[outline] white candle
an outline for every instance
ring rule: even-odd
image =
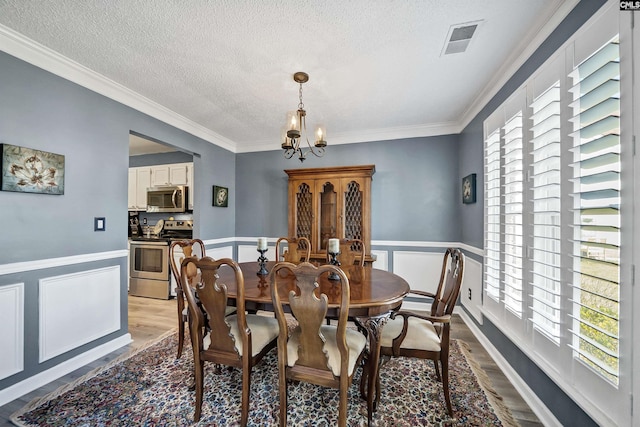
[[[258,238],[257,243],[257,249],[260,250],[267,250],[267,239],[264,237],[260,237],[262,238]]]
[[[335,238],[332,238],[328,240],[328,252],[331,253],[339,253],[339,239]]]

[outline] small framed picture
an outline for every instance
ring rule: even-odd
[[[214,185],[213,188],[213,207],[228,207],[228,188]]]
[[[476,173],[467,176],[462,179],[462,200],[464,204],[469,204],[476,203]]]

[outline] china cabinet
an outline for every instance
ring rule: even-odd
[[[365,261],[370,262],[374,260],[371,256],[371,187],[372,177],[375,172],[375,165],[360,165],[354,166],[284,170],[289,177],[288,192],[288,236],[309,238],[312,248],[311,259],[322,260],[326,258],[327,242],[329,238],[338,238],[359,239],[363,241],[367,251]]]

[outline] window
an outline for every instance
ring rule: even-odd
[[[503,250],[504,268],[503,280],[504,284],[504,302],[506,307],[519,317],[522,313],[522,264],[523,232],[522,224],[523,212],[523,137],[522,128],[523,120],[521,110],[515,115],[507,120],[503,128],[504,135],[503,140],[504,153],[503,157],[504,195],[504,221],[505,225]]]
[[[635,102],[628,97],[632,92],[632,37],[631,16],[620,14],[617,2],[608,2],[597,15],[556,52],[495,110],[484,122],[485,178],[485,250],[483,314],[601,425],[632,425],[631,397],[633,393],[633,366],[633,294],[632,290],[634,242],[634,164],[631,134],[638,122],[631,114]],[[593,402],[606,402],[601,408]],[[626,27],[619,25],[625,16]]]
[[[487,296],[498,302],[500,298],[500,240],[501,215],[500,166],[500,130],[496,129],[489,135],[485,141],[485,255],[484,281],[486,288]]]
[[[545,334],[558,345],[560,341],[561,280],[560,261],[561,243],[561,173],[560,86],[559,82],[555,82],[531,103],[531,129],[532,135],[530,149],[532,153],[531,178],[530,182],[533,202],[532,207],[532,230],[531,321],[534,327]]]
[[[615,38],[574,69],[570,76],[575,84],[571,90],[574,101],[571,106],[573,111],[574,171],[574,258],[573,303],[573,348],[576,356],[613,382],[618,384],[618,374],[620,243],[620,74],[618,37]]]
[[[569,343],[576,357],[615,385],[618,380],[618,348],[620,233],[620,111],[619,52],[617,38],[595,52],[568,74],[570,88],[563,99],[560,81],[554,82],[541,94],[528,102],[521,101],[519,93],[514,94],[487,122],[501,125],[485,137],[486,226],[485,289],[487,296],[518,318],[523,318],[525,301],[529,302],[527,316],[533,328],[559,346],[563,332],[573,337]],[[568,262],[562,258],[562,228],[571,230],[573,250]],[[571,324],[562,329],[563,293],[566,300]],[[574,276],[567,290],[562,288],[562,268]],[[573,211],[562,216],[562,198],[572,201]],[[562,99],[572,112],[570,120],[562,121]],[[562,156],[563,128],[568,136],[563,143],[571,145],[570,155]],[[530,268],[525,271],[523,260],[525,242],[530,254]],[[562,186],[563,169],[571,171],[571,179]],[[530,207],[530,221],[524,221],[524,206]],[[530,108],[517,108],[522,103]],[[525,165],[529,179],[525,180]],[[523,133],[525,126],[531,132]]]

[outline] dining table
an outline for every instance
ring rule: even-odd
[[[369,419],[376,409],[380,397],[379,376],[380,354],[380,338],[382,329],[392,313],[400,308],[404,298],[410,289],[408,283],[401,277],[391,272],[374,268],[370,265],[340,266],[348,277],[350,289],[349,318],[356,320],[360,327],[365,329],[368,340],[369,354],[364,369],[367,369],[366,384],[361,382],[361,393],[363,398],[367,400]],[[272,312],[273,308],[268,274],[258,274],[261,270],[261,264],[257,262],[244,262],[239,264],[244,280],[245,309],[252,311],[263,310]],[[319,293],[327,295],[328,301],[327,318],[337,318],[341,291],[339,281],[330,280],[327,273],[318,276]],[[229,267],[218,270],[219,281],[226,284],[229,304],[234,304],[238,293],[233,273]],[[277,283],[282,288],[280,294],[285,305],[294,279],[292,275],[288,281],[286,277],[279,277]],[[270,261],[263,265],[270,272],[276,262]]]

